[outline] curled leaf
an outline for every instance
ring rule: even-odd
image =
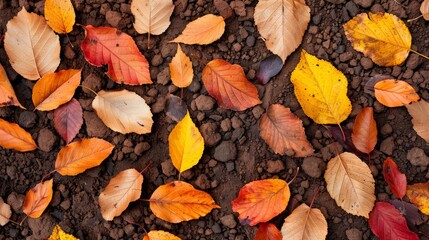
[[[259,83],[265,85],[270,79],[278,74],[281,70],[283,66],[283,62],[281,58],[279,56],[275,55],[271,55],[261,61],[260,66],[259,64],[259,69],[256,74],[256,77]]]

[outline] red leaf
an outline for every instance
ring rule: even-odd
[[[373,116],[373,111],[372,107],[364,107],[361,111],[357,116],[353,128],[352,139],[353,143],[358,150],[364,153],[368,154],[373,151],[375,146],[377,142],[377,128],[376,123]]]
[[[405,196],[407,188],[407,180],[405,174],[402,173],[398,168],[397,164],[389,157],[384,161],[383,166],[383,175],[385,180],[388,184],[392,191],[395,196],[402,199]]]
[[[82,113],[82,109],[80,104],[77,100],[73,98],[72,100],[67,103],[60,106],[54,112],[54,126],[57,131],[60,135],[66,142],[68,144],[78,133],[83,123]]]
[[[380,240],[396,240],[400,239],[409,240],[417,240],[419,239],[416,233],[412,232],[408,227],[405,218],[401,214],[394,206],[389,203],[385,202],[377,202],[373,210],[369,215],[369,224],[372,231]]]
[[[259,228],[255,236],[254,240],[282,240],[282,235],[281,233],[275,225],[271,223],[262,223]]]

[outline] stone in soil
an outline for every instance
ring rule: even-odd
[[[371,7],[374,1],[375,0],[353,0],[356,4],[364,8],[368,8]]]
[[[220,145],[215,148],[214,158],[219,161],[223,162],[227,162],[228,161],[233,160],[236,158],[237,152],[236,145],[231,141],[223,141]]]
[[[37,114],[32,111],[23,111],[19,116],[18,122],[21,127],[26,128],[31,128],[36,124],[37,120]]]
[[[52,131],[46,128],[44,128],[40,130],[37,141],[38,145],[38,146],[42,151],[49,152],[53,149],[54,145],[57,140],[57,138],[52,132]]]
[[[168,83],[170,80],[170,73],[169,68],[164,68],[161,72],[157,74],[157,83],[160,84],[164,85],[168,84]]]
[[[17,193],[16,192],[12,192],[7,198],[7,204],[9,204],[15,213],[21,211],[21,209],[23,205],[23,203],[25,196]]]
[[[407,154],[407,158],[413,166],[417,166],[424,167],[426,168],[429,164],[429,157],[425,154],[424,150],[420,148],[415,147],[410,150],[409,150]]]
[[[199,189],[205,190],[210,188],[211,186],[210,182],[206,174],[200,174],[195,181],[195,186]]]
[[[216,9],[223,18],[226,19],[232,16],[233,12],[233,11],[227,2],[223,0],[214,0],[213,2]]]
[[[228,214],[230,215],[226,215],[220,218],[221,223],[231,229],[236,227],[237,223],[235,220],[234,215],[232,214]]]
[[[195,103],[198,110],[203,111],[208,111],[212,110],[215,103],[215,99],[212,98],[212,97],[204,95],[200,95],[195,99]]]
[[[392,155],[393,152],[395,148],[395,145],[393,137],[389,137],[385,139],[381,142],[380,148],[381,149],[379,150],[388,155]]]
[[[91,73],[86,77],[82,83],[83,87],[84,86],[86,87],[82,88],[83,91],[88,94],[94,94],[90,91],[92,90],[95,91],[96,92],[100,91],[102,87],[102,80],[98,75]],[[91,90],[89,90],[90,88]]]
[[[122,17],[121,13],[114,11],[107,11],[106,14],[106,19],[107,23],[113,27],[118,28],[118,27],[121,23]]]
[[[221,139],[221,136],[219,132],[218,134],[218,128],[216,124],[214,122],[210,121],[201,125],[199,129],[204,139],[204,141],[207,146],[213,146],[218,144]]]
[[[50,235],[55,224],[55,220],[48,214],[46,213],[41,216],[41,217],[36,219],[30,218],[28,218],[27,223],[28,221],[28,225],[32,232],[33,233],[32,238],[37,239],[47,239]]]
[[[285,164],[280,160],[270,160],[268,161],[267,162],[267,172],[273,174],[278,173],[284,170],[285,168]]]
[[[363,235],[361,231],[360,230],[355,228],[351,228],[351,229],[346,230],[346,235],[348,240],[359,240],[363,239],[362,235]]]
[[[325,170],[326,166],[325,162],[320,158],[314,157],[308,157],[304,159],[302,166],[303,171],[309,176],[315,178],[319,178]]]
[[[109,130],[104,124],[98,117],[96,114],[97,113],[85,111],[83,115],[84,121],[85,119],[86,129],[87,133],[89,137],[98,137],[103,138],[107,136],[109,132]]]
[[[169,177],[172,176],[176,175],[176,170],[171,160],[167,160],[163,162],[162,161],[161,166],[163,174]]]

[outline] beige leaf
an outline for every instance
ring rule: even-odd
[[[34,13],[28,13],[23,6],[21,11],[12,19],[7,24],[7,29],[4,41],[4,46],[12,66],[15,71],[24,77],[30,80],[36,80],[48,73],[53,73],[57,68],[60,63],[60,45],[59,38],[47,24],[44,18]]]
[[[173,58],[171,63],[169,64],[170,72],[171,79],[174,85],[180,88],[184,88],[189,86],[192,82],[192,81],[194,74],[192,66],[192,63],[190,59],[182,50],[180,46],[180,44],[178,44],[177,52],[175,56]]]
[[[14,90],[3,67],[0,63],[0,107],[7,106],[11,106],[11,105],[20,107],[24,109],[25,109],[19,102],[17,98]]]
[[[134,16],[135,20],[134,27],[138,33],[142,34],[146,33],[154,35],[160,35],[169,27],[170,23],[170,17],[174,9],[174,6],[172,0],[133,0],[131,3],[131,11]]]
[[[101,120],[103,121],[105,125],[114,131],[119,132],[124,134],[133,132],[140,134],[150,133],[153,124],[152,115],[150,108],[146,103],[144,99],[135,93],[127,90],[115,91],[107,91],[101,90],[97,95],[93,101],[92,106]]]
[[[375,192],[374,179],[368,166],[354,154],[348,152],[344,152],[330,160],[327,167],[324,177],[327,185],[327,190],[332,198],[336,201],[337,205],[350,214],[361,216],[368,218],[369,216],[369,212],[373,209],[375,200]]]
[[[306,5],[304,0],[260,0],[255,8],[254,18],[259,32],[264,39],[267,47],[270,51],[279,56],[283,61],[301,44],[302,38],[309,22],[310,18],[310,8]]]
[[[0,225],[3,226],[7,224],[8,223],[12,213],[10,205],[6,204],[0,196]]]
[[[409,113],[412,116],[413,120],[412,118],[413,127],[417,134],[421,137],[427,142],[429,143],[429,124],[428,120],[429,110],[429,103],[423,100],[417,102],[413,102],[412,104],[405,105]]]
[[[427,21],[429,20],[429,0],[424,0],[421,5],[420,10],[421,14],[422,14],[424,19]]]

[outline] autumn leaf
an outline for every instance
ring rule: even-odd
[[[34,86],[33,90],[32,99],[36,109],[42,111],[49,111],[55,109],[61,105],[71,100],[74,94],[76,89],[79,85],[81,80],[81,69],[70,69],[66,70],[62,70],[58,72],[54,73],[47,74],[40,79]]]
[[[388,184],[393,193],[396,197],[401,199],[405,196],[407,188],[407,180],[405,174],[402,173],[398,168],[397,164],[389,157],[384,161],[383,166],[383,175],[385,180]]]
[[[0,107],[7,106],[17,106],[23,109],[25,109],[20,103],[16,96],[15,92],[2,65],[0,63]]]
[[[190,116],[189,111],[185,116],[174,128],[171,132],[168,138],[169,146],[169,153],[173,164],[177,170],[181,173],[191,168],[196,165],[202,156],[204,149],[204,140],[201,134],[196,126],[193,122]]]
[[[59,225],[55,225],[51,234],[48,240],[79,240],[79,239],[70,234],[65,233],[61,228]]]
[[[202,73],[202,79],[205,86],[210,95],[216,99],[219,105],[224,108],[238,111],[242,111],[261,103],[258,94],[257,88],[251,83],[247,79],[241,66],[235,64],[231,64],[226,61],[220,59],[216,59],[209,62],[204,69]]]
[[[369,224],[372,231],[377,237],[383,240],[393,240],[402,239],[413,240],[417,240],[420,238],[408,228],[407,223],[405,219],[401,214],[394,206],[389,203],[385,202],[377,202],[373,210],[369,216]]]
[[[187,112],[187,107],[185,101],[179,97],[171,94],[167,96],[166,106],[165,107],[166,111],[166,115],[172,119],[177,122],[181,121],[186,114]]]
[[[396,207],[395,208],[399,210],[402,215],[404,216],[407,221],[408,226],[411,226],[416,225],[421,223],[422,221],[418,208],[414,205],[410,203],[400,200],[394,199],[396,200],[390,200],[389,203]]]
[[[267,47],[270,51],[279,56],[280,56],[283,61],[301,44],[303,36],[310,20],[310,8],[306,5],[304,0],[288,0],[284,1],[272,0],[259,0],[255,8],[254,19],[259,32],[264,39]]]
[[[424,0],[421,5],[420,7],[420,11],[424,19],[427,21],[429,20],[429,0]]]
[[[70,0],[46,0],[45,3],[44,12],[47,23],[54,31],[60,34],[65,34],[71,32],[75,23],[75,12],[72,4]]]
[[[160,0],[156,1],[146,0],[133,0],[131,3],[131,12],[134,16],[135,21],[134,26],[137,32],[141,34],[148,33],[148,36],[153,35],[159,35],[163,33],[169,27],[170,23],[170,17],[173,13],[174,7],[172,0]]]
[[[210,44],[219,39],[223,35],[225,28],[225,23],[223,17],[211,14],[207,14],[189,23],[178,37],[171,41],[172,42],[188,44],[198,44],[203,45]]]
[[[181,240],[180,238],[168,232],[167,232],[160,230],[152,230],[145,236],[144,236],[143,240]]]
[[[260,84],[265,85],[271,78],[275,76],[280,72],[283,67],[283,62],[281,58],[279,56],[275,55],[271,55],[260,62],[259,68],[256,74],[257,79]]]
[[[319,209],[310,207],[304,203],[299,206],[286,218],[281,230],[284,239],[293,240],[318,240],[316,239],[324,240],[328,233],[328,225],[326,220],[322,213]]]
[[[410,202],[417,206],[421,212],[427,215],[429,215],[429,181],[425,183],[417,183],[412,185],[408,185],[407,190],[407,195],[410,200]]]
[[[97,166],[110,155],[113,150],[114,145],[102,139],[94,138],[88,139],[83,139],[77,142],[74,142],[62,148],[58,154],[55,164],[55,171],[64,176],[74,176],[85,171],[86,170]]]
[[[282,234],[277,228],[274,224],[270,223],[262,223],[258,229],[258,231],[256,232],[254,240],[282,240]]]
[[[33,188],[28,191],[25,197],[23,205],[23,211],[27,216],[32,218],[36,218],[40,217],[48,206],[51,201],[53,194],[53,179],[40,183],[39,183]]]
[[[374,205],[375,199],[375,192],[374,179],[368,166],[354,154],[348,152],[344,152],[329,160],[324,176],[327,186],[327,190],[332,198],[336,201],[337,205],[339,206],[348,213],[367,218]]]
[[[82,108],[80,104],[77,100],[73,98],[72,100],[67,103],[60,106],[54,112],[54,126],[56,130],[65,141],[67,144],[72,141],[74,137],[78,134],[81,127],[83,123],[83,113]]]
[[[313,147],[308,141],[301,120],[290,111],[290,109],[278,104],[273,104],[268,108],[267,113],[263,114],[260,120],[259,125],[260,135],[275,153],[283,155],[288,151],[293,151],[296,157],[305,157],[311,155],[314,151]]]
[[[94,27],[90,25],[84,27],[86,35],[85,39],[81,42],[81,47],[84,53],[85,59],[91,64],[95,66],[100,67],[105,64],[108,64],[108,70],[106,73],[111,79],[120,84],[135,85],[148,84],[152,83],[149,71],[149,65],[145,57],[140,52],[132,37],[122,32],[115,28],[105,27]]]
[[[389,13],[370,13],[362,13],[357,15],[352,19],[343,25],[344,30],[347,38],[351,43],[354,49],[371,58],[373,62],[380,66],[395,66],[403,63],[409,54],[412,40],[411,35],[405,23],[396,16]]]
[[[359,113],[356,117],[353,127],[352,138],[353,143],[356,148],[360,151],[364,153],[370,154],[374,149],[377,142],[377,128],[376,123],[374,119],[373,112],[373,107],[364,107]]]
[[[253,226],[259,223],[268,221],[279,214],[286,209],[290,196],[290,190],[286,181],[279,179],[267,179],[263,180],[259,180],[251,182],[242,187],[237,198],[231,202],[233,211],[239,213],[239,219],[242,224],[246,224]]]
[[[192,81],[194,74],[192,66],[192,63],[190,59],[182,50],[180,46],[180,44],[178,44],[176,55],[173,57],[172,61],[169,65],[170,71],[170,76],[172,81],[174,85],[180,88],[184,88],[188,86],[192,83]]]
[[[110,221],[116,216],[120,216],[123,211],[128,207],[129,203],[137,200],[140,198],[143,180],[143,175],[135,169],[128,169],[122,171],[111,179],[109,183],[100,195],[98,200],[101,210],[102,215],[105,220]]]
[[[9,205],[3,201],[3,200],[0,196],[0,225],[2,226],[6,225],[9,221],[12,213],[10,205]]]
[[[49,73],[52,73],[56,70],[60,63],[60,45],[59,38],[46,23],[44,18],[34,13],[28,13],[24,7],[23,7],[21,11],[12,19],[7,24],[7,29],[4,40],[4,47],[9,58],[9,60],[13,68],[17,73],[30,80],[36,80]]]
[[[412,119],[413,128],[419,136],[429,143],[429,125],[427,119],[429,115],[429,104],[427,101],[421,100],[417,102],[413,102],[412,104],[404,105],[407,109],[409,114],[411,115]]]
[[[182,181],[176,181],[163,185],[159,186],[153,193],[150,199],[150,208],[155,215],[156,216],[161,219],[172,223],[176,223],[197,219],[206,215],[214,208],[220,208],[208,193],[196,189],[191,185]]]
[[[347,95],[347,88],[348,82],[345,76],[331,64],[326,61],[318,59],[304,51],[302,51],[300,61],[292,73],[291,80],[295,89],[294,91],[297,98],[302,107],[305,114],[319,124],[336,124],[338,125],[348,117],[351,112],[351,103]]]
[[[400,107],[419,100],[420,98],[419,96],[411,85],[404,81],[392,79],[389,79],[377,82],[374,86],[374,93],[377,100],[382,104],[388,107]]]
[[[146,103],[144,99],[135,93],[127,90],[115,91],[103,91],[98,92],[92,103],[92,107],[96,112],[98,116],[104,123],[108,127],[114,131],[125,134],[133,132],[139,134],[151,133],[152,123],[153,125],[152,115],[150,108]]]
[[[22,152],[25,152],[35,150],[37,146],[30,133],[27,132],[23,129],[17,124],[8,122],[0,118],[0,146],[5,148],[12,149]]]

